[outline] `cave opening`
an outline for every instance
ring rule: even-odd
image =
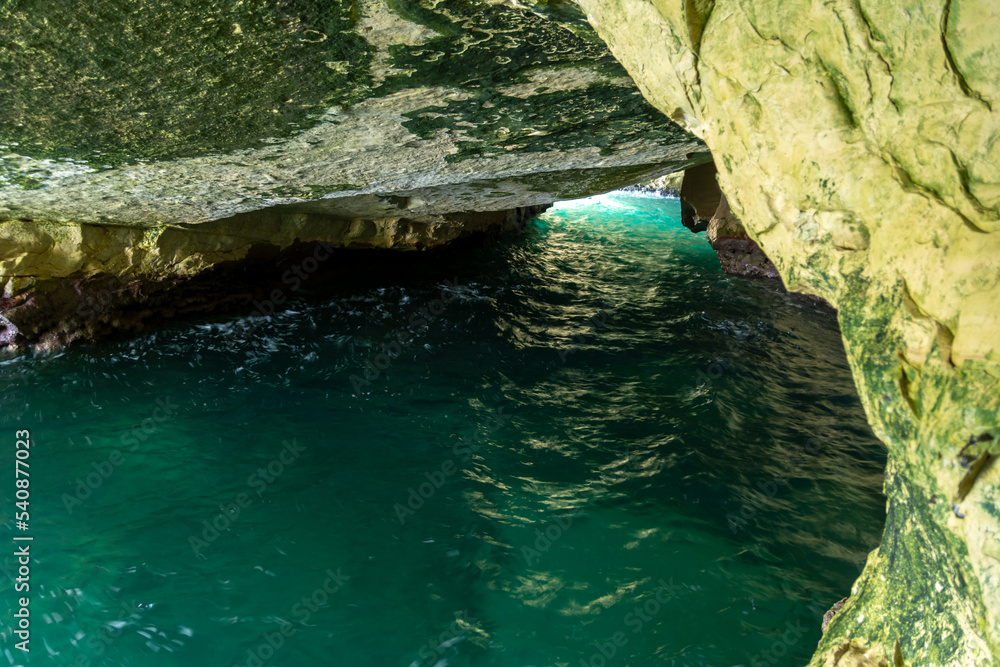
[[[337,655],[337,664],[493,665],[538,664],[800,664],[813,652],[824,614],[854,582],[882,531],[884,451],[867,424],[846,362],[834,311],[820,302],[784,291],[778,282],[726,275],[707,239],[684,228],[679,199],[634,190],[556,204],[513,233],[426,253],[303,251],[291,256],[282,298],[228,315],[198,315],[54,353],[10,356],[2,366],[6,425],[32,420],[37,543],[48,550],[31,574],[46,584],[31,611],[63,620],[35,629],[56,657],[82,655],[106,664],[136,664],[226,664],[315,664],[318,655]],[[320,264],[348,262],[324,275]]]

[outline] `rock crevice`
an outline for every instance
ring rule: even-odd
[[[680,195],[683,224],[694,233],[705,231],[710,244],[719,257],[722,269],[731,274],[775,279],[780,277],[777,270],[758,245],[747,233],[745,228],[732,211],[726,196],[722,192],[716,179],[717,170],[713,162],[685,170]]]

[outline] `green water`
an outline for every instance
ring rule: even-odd
[[[15,649],[14,546],[5,547],[0,598],[1,664],[144,666],[493,666],[802,665],[817,644],[822,614],[846,593],[880,534],[885,508],[880,491],[884,453],[865,423],[831,312],[767,284],[724,275],[706,241],[681,227],[675,200],[618,194],[555,207],[530,225],[525,235],[489,247],[393,260],[380,282],[304,288],[276,315],[180,323],[144,335],[46,356],[19,355],[0,358],[4,543],[14,534],[31,536],[30,654]],[[31,521],[27,532],[14,528],[14,432],[31,430]]]

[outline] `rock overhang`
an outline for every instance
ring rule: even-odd
[[[392,198],[417,188],[437,197],[423,199],[436,211],[486,210],[500,194],[485,191],[484,183],[501,182],[508,201],[520,206],[596,192],[579,187],[603,169],[598,187],[610,189],[630,182],[609,177],[616,168],[629,175],[641,164],[666,172],[708,159],[705,147],[650,105],[572,5],[549,8],[552,17],[515,4],[472,0],[448,0],[429,6],[413,0],[360,0],[351,3],[287,0],[220,6],[200,0],[160,3],[149,0],[109,9],[108,2],[30,10],[6,7],[0,24],[11,46],[0,54],[0,82],[8,96],[8,113],[0,122],[0,218],[55,222],[150,226],[199,223],[275,206],[320,202],[331,210],[335,201],[372,195]],[[473,207],[466,196],[450,203],[447,188],[472,181],[484,192]]]
[[[287,262],[316,242],[352,249],[423,250],[514,227],[529,213],[556,200],[588,196],[708,161],[706,146],[651,106],[572,3],[523,4],[490,0],[351,0],[269,0],[221,5],[203,0],[106,0],[48,7],[8,2],[0,10],[0,81],[8,111],[0,120],[0,308],[22,341],[50,346],[97,336],[127,322],[135,329],[153,306],[172,312],[170,300],[194,291],[202,313],[226,301],[224,273],[267,273],[266,261]],[[93,319],[75,314],[73,302],[111,294],[112,303]]]

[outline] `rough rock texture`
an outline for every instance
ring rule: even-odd
[[[717,179],[717,170],[714,163],[710,162],[685,171],[680,192],[683,224],[693,232],[707,231],[708,240],[719,257],[722,269],[730,274],[769,278],[779,278],[778,271],[754,240],[750,238],[741,222],[732,211],[727,199],[720,189]]]
[[[779,277],[778,270],[753,239],[750,238],[741,222],[733,213],[726,197],[722,195],[718,206],[707,226],[707,237],[712,247],[718,255],[722,269],[731,274],[775,279]]]
[[[270,209],[197,225],[141,228],[87,224],[75,226],[16,221],[0,222],[0,256],[11,254],[13,259],[0,263],[0,271],[27,278],[11,278],[9,293],[0,297],[0,342],[49,350],[77,341],[92,341],[121,332],[133,332],[172,317],[224,312],[258,303],[257,314],[268,315],[257,301],[274,295],[271,311],[305,283],[365,274],[367,257],[357,251],[427,250],[460,240],[495,236],[520,229],[546,206],[495,212],[450,214],[429,222],[404,219],[352,220],[288,210]],[[19,252],[4,251],[6,244]]]
[[[846,0],[751,3],[744,0],[579,0],[596,28],[653,103],[707,141],[720,169],[720,182],[737,216],[772,260],[790,289],[818,294],[837,307],[850,363],[869,419],[890,452],[887,473],[888,518],[883,540],[824,636],[811,665],[988,665],[1000,663],[1000,467],[994,463],[1000,448],[1000,106],[1000,42],[996,39],[1000,5],[990,0],[915,1]]]
[[[589,189],[581,180],[604,180],[608,189],[645,177],[689,165],[688,153],[705,153],[702,145],[652,108],[582,19],[566,26],[532,12],[481,0],[445,0],[428,7],[416,0],[360,0],[350,3],[304,0],[235,3],[95,0],[47,7],[43,16],[25,2],[0,6],[0,39],[16,46],[0,52],[0,84],[6,109],[0,116],[0,216],[12,219],[146,226],[200,223],[276,205],[318,201],[332,208],[347,197],[357,209],[359,195],[391,196],[420,188],[433,195],[409,202],[411,212],[493,210],[540,203],[565,190],[571,195]],[[449,187],[472,182],[472,190]]]
[[[663,196],[669,196],[678,197],[685,172],[678,172],[678,173],[666,175],[648,182],[644,186],[657,193]]]
[[[41,281],[105,275],[139,279],[188,278],[221,262],[237,261],[262,242],[280,249],[319,239],[343,245],[418,249],[441,244],[478,229],[483,219],[467,213],[512,210],[603,192],[707,161],[705,146],[651,107],[574,6],[552,7],[546,14],[491,0],[356,0],[271,0],[247,3],[215,3],[204,0],[91,0],[44,7],[19,1],[0,4],[0,85],[4,101],[0,124],[0,279],[6,304],[26,302]]]
[[[653,194],[660,196],[678,198],[685,171],[678,172],[659,177],[652,180],[633,185],[626,186],[620,189],[624,191],[639,192]]]

